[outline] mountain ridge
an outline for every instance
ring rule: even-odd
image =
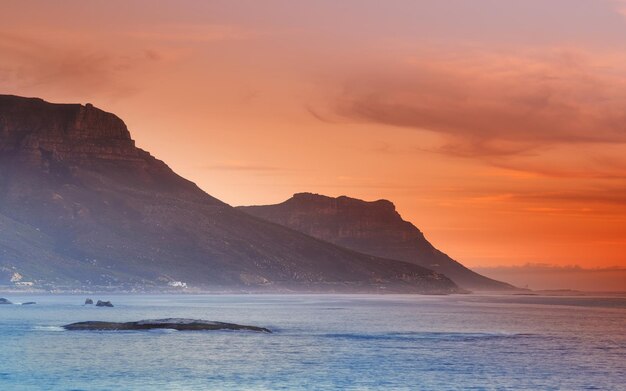
[[[467,268],[433,246],[416,226],[402,218],[391,201],[387,200],[366,201],[345,196],[333,197],[312,193],[296,193],[293,197],[281,203],[272,205],[243,206],[238,208],[251,214],[350,249],[372,255],[408,262],[432,269],[449,277],[462,288],[474,290],[511,290],[516,288],[508,284],[485,277]]]
[[[248,215],[207,194],[192,182],[180,177],[163,162],[136,146],[124,122],[118,117],[89,105],[48,103],[41,99],[0,95],[0,225],[0,269],[7,275],[19,274],[39,286],[123,287],[130,290],[139,287],[164,287],[171,282],[184,281],[190,286],[206,289],[323,291],[378,291],[422,293],[453,293],[462,291],[445,276],[415,265],[366,255],[315,239],[296,231]]]

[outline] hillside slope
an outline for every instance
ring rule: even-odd
[[[403,219],[390,201],[384,200],[369,202],[344,196],[335,198],[309,193],[301,193],[284,202],[274,205],[240,207],[240,210],[253,215],[299,231],[320,239],[357,251],[377,256],[408,262],[432,269],[449,277],[462,288],[473,290],[509,290],[515,288],[508,284],[487,278],[467,268],[434,247],[417,227]]]
[[[183,281],[191,286],[206,289],[328,291],[370,291],[383,289],[400,292],[448,293],[459,290],[448,278],[425,268],[403,262],[387,260],[341,248],[239,211],[205,193],[194,184],[174,173],[167,165],[136,146],[122,120],[91,105],[52,104],[39,99],[2,95],[0,99],[0,269],[5,274],[17,273],[40,286],[66,286],[159,287],[173,281]]]

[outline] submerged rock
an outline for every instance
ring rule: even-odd
[[[0,298],[0,304],[13,304],[12,302],[4,298]]]
[[[34,302],[30,301],[32,302],[25,302],[21,304],[23,305],[34,305],[37,303],[35,302]]]
[[[94,304],[93,300],[89,298],[86,299],[84,304],[86,305],[90,305]]]
[[[261,327],[235,324],[194,319],[176,318],[168,318],[166,319],[158,319],[119,323],[115,322],[91,321],[74,323],[63,326],[67,330],[90,330],[94,331],[103,330],[108,330],[112,331],[119,330],[140,330],[163,329],[171,329],[181,331],[229,330],[242,330],[269,333],[272,333],[269,329]]]
[[[109,301],[104,301],[98,300],[96,304],[97,307],[114,307],[112,303]]]

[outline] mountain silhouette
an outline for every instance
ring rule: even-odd
[[[462,288],[473,290],[505,290],[516,289],[511,285],[487,278],[467,268],[436,248],[427,240],[419,229],[409,222],[403,220],[392,202],[385,200],[370,202],[344,196],[335,198],[311,193],[301,193],[284,202],[275,205],[240,207],[240,209],[250,214],[302,232],[312,236],[359,252],[412,263],[434,270],[447,276]]]
[[[417,265],[358,253],[244,213],[209,195],[193,183],[177,175],[164,163],[136,146],[123,120],[90,104],[51,104],[40,99],[0,95],[0,284],[12,276],[45,288],[103,287],[126,289],[159,289],[175,282],[182,282],[197,289],[365,292],[377,291],[433,293],[459,292],[459,288],[445,276]]]

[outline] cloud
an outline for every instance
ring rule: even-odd
[[[597,205],[607,206],[609,211],[613,211],[614,213],[618,213],[619,209],[626,209],[626,187],[614,187],[616,188],[585,189],[553,191],[542,191],[520,192],[509,197],[514,200],[545,203],[549,202],[561,205],[566,204],[571,204],[584,205],[588,207],[594,207]]]
[[[19,35],[0,32],[0,85],[4,90],[11,89],[37,94],[47,91],[60,91],[82,97],[88,97],[103,92],[113,97],[119,97],[131,94],[137,89],[137,84],[133,82],[132,74],[140,70],[144,73],[149,72],[151,65],[159,62],[162,57],[158,51],[154,49],[119,51],[104,48],[99,45],[91,46],[72,42],[59,43],[60,39],[52,34],[46,39],[39,35]]]
[[[578,265],[556,265],[544,263],[527,263],[522,265],[499,266],[483,267],[479,268],[482,270],[496,270],[519,271],[524,270],[538,272],[544,272],[548,271],[553,272],[582,272],[580,271],[589,272],[616,272],[614,271],[626,272],[626,268],[618,266],[591,268],[584,268]]]
[[[626,56],[619,53],[601,52],[596,53],[568,48],[519,49],[517,53],[494,50],[485,51],[475,48],[460,48],[455,52],[427,48],[418,50],[419,56],[391,59],[368,70],[354,71],[344,76],[343,87],[326,109],[318,107],[307,109],[326,121],[352,121],[402,127],[438,134],[443,142],[436,148],[428,147],[429,151],[460,157],[480,159],[494,165],[514,170],[526,170],[543,175],[551,170],[556,174],[589,177],[624,177],[626,164]],[[575,157],[585,162],[574,170],[569,160],[560,161],[566,154],[559,150],[576,150]],[[614,162],[604,168],[602,160]]]
[[[137,39],[173,43],[200,43],[247,40],[268,34],[236,25],[214,24],[165,24],[158,26],[153,26],[148,30],[133,30],[126,32],[122,32],[125,36]]]
[[[553,159],[549,155],[537,157],[534,159],[526,159],[518,157],[494,159],[483,159],[493,166],[503,169],[536,175],[557,178],[575,178],[594,179],[617,180],[626,180],[626,159],[623,154],[620,158],[624,161],[617,161],[609,156],[589,156],[589,153],[579,151],[580,155],[575,153],[566,158],[562,156],[557,159]]]
[[[546,53],[531,53],[525,56],[467,53],[467,58],[414,60],[391,67],[387,71],[365,74],[348,82],[334,109],[337,114],[346,118],[436,132],[446,137],[447,142],[440,150],[445,153],[465,156],[510,155],[526,154],[546,145],[566,143],[626,143],[626,59],[615,57],[616,62],[604,62],[587,54],[571,50],[559,50]]]
[[[205,170],[224,171],[235,171],[266,172],[272,172],[285,171],[282,168],[274,166],[261,165],[249,163],[239,162],[233,163],[223,163],[211,165],[202,166],[201,168]]]
[[[311,116],[319,121],[324,123],[333,124],[338,123],[338,121],[335,121],[323,115],[318,112],[310,105],[305,105],[305,109]]]
[[[617,8],[617,12],[618,12],[625,17],[626,17],[626,0],[613,0]]]
[[[207,44],[228,41],[248,40],[260,34],[237,26],[208,24],[198,25],[152,24],[149,29],[123,29],[116,31],[79,31],[70,29],[47,29],[34,26],[26,32],[16,32],[7,28],[0,31],[0,88],[22,94],[44,95],[49,92],[56,95],[60,93],[82,99],[105,95],[110,98],[126,97],[152,85],[162,75],[180,71],[180,66],[201,47]]]
[[[610,143],[569,143],[562,142],[558,145],[550,144],[540,146],[523,154],[494,156],[482,155],[480,159],[495,167],[512,172],[524,173],[536,176],[541,176],[557,178],[573,178],[621,181],[626,180],[626,145],[620,142]]]
[[[546,185],[543,181],[542,187],[527,183],[527,187],[494,189],[488,190],[467,185],[462,188],[463,196],[458,198],[459,189],[451,189],[440,198],[445,200],[445,196],[454,197],[451,201],[459,205],[472,206],[483,206],[494,207],[498,204],[516,205],[512,212],[528,212],[544,214],[564,214],[582,216],[604,216],[624,220],[626,216],[626,184],[622,183],[608,182],[600,183],[594,182],[585,184],[577,182],[575,186],[569,186],[558,183],[552,187],[549,179]]]

